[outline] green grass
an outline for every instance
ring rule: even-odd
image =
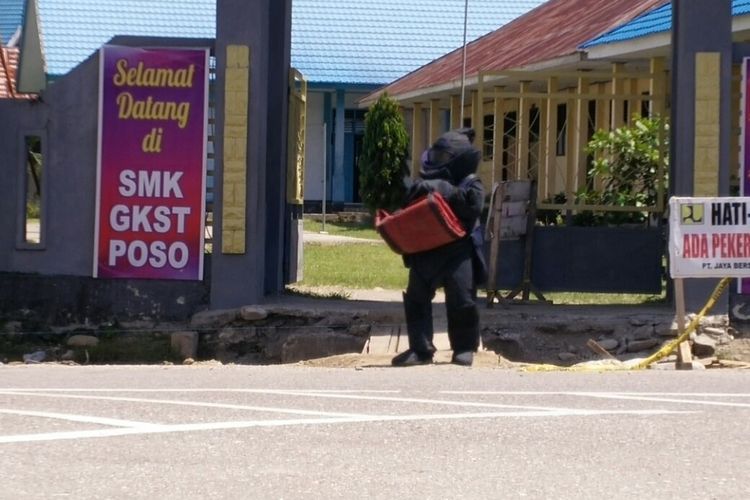
[[[332,245],[306,244],[304,250],[304,280],[298,284],[303,286],[364,289],[379,288],[398,290],[405,289],[409,272],[404,266],[401,256],[397,255],[384,245],[350,244]],[[556,292],[543,294],[555,304],[584,305],[659,305],[667,303],[665,293],[658,295],[641,294]],[[379,236],[369,223],[345,222],[326,222],[326,230],[329,234],[379,240]],[[304,230],[318,232],[322,230],[321,222],[310,219],[304,219]],[[484,291],[480,290],[480,295],[484,297]],[[502,295],[507,295],[508,291],[504,290]],[[345,292],[333,292],[340,295]]]
[[[378,288],[397,290],[405,289],[409,272],[404,266],[401,256],[394,253],[385,245],[354,244],[326,245],[306,244],[304,250],[304,280],[298,284],[307,287],[331,287],[335,289],[367,289]],[[659,295],[612,293],[551,292],[543,295],[554,304],[583,305],[661,305],[666,303],[665,293]],[[344,292],[338,291],[334,294],[346,298]],[[480,296],[485,296],[484,290],[480,290]],[[502,294],[507,295],[506,289]],[[535,298],[532,293],[531,299]]]
[[[325,229],[328,234],[378,240],[381,238],[370,223],[347,222],[326,222]],[[303,227],[305,231],[318,232],[322,231],[322,222],[310,219],[303,219]]]
[[[300,284],[306,286],[336,286],[345,288],[369,289],[378,287],[386,289],[405,289],[408,274],[401,257],[389,249],[386,245],[362,244],[322,245],[308,244],[304,248],[304,279]]]
[[[554,304],[567,305],[659,305],[666,304],[666,297],[664,293],[660,295],[615,293],[592,293],[570,292],[550,292],[543,294],[546,299],[552,301]],[[530,301],[534,301],[536,297],[530,293]],[[509,291],[501,291],[503,296],[507,295]],[[520,299],[520,293],[515,299]]]

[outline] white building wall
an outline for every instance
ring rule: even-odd
[[[307,113],[305,155],[305,177],[304,196],[306,200],[323,200],[323,188],[324,154],[323,143],[324,94],[319,92],[308,92]]]
[[[324,151],[323,147],[324,141],[323,137],[324,101],[325,92],[308,91],[305,157],[305,175],[304,198],[308,201],[318,201],[323,199],[323,173]],[[358,109],[360,100],[368,94],[347,92],[345,96],[345,109]],[[336,104],[336,92],[329,92],[331,101],[334,108]],[[329,128],[334,124],[328,124],[329,129],[327,133],[328,137],[335,132]],[[333,165],[334,158],[327,158],[328,165]],[[330,193],[332,188],[327,185],[326,190]],[[330,182],[330,178],[326,181]]]

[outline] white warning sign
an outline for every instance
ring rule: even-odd
[[[672,197],[670,201],[670,231],[669,235],[670,273],[673,278],[710,277],[750,277],[750,198],[744,197],[691,198],[685,197]]]

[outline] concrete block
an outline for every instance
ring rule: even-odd
[[[73,335],[68,339],[66,343],[68,347],[91,348],[96,347],[100,341],[97,337],[86,335]]]
[[[170,339],[171,347],[175,353],[177,353],[182,359],[195,358],[197,353],[198,339],[198,333],[193,331],[184,331],[182,332],[175,332],[170,335]]]

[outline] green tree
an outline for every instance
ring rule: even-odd
[[[597,178],[601,179],[601,189],[595,189],[590,186],[578,193],[578,202],[618,206],[647,207],[656,205],[658,191],[666,186],[668,167],[668,125],[658,117],[645,118],[635,115],[630,126],[624,126],[612,131],[599,130],[593,136],[586,147],[586,153],[593,158],[588,174],[590,179]],[[643,222],[647,216],[645,212],[608,212],[589,221],[585,216],[585,224]],[[591,213],[578,214],[590,217]],[[663,148],[660,142],[663,138],[665,143]],[[661,162],[662,177],[659,176]]]
[[[409,140],[405,124],[397,103],[384,92],[365,115],[365,131],[363,139],[363,148],[359,164],[360,195],[365,206],[372,212],[380,208],[394,210],[402,204],[405,195],[404,178],[408,174],[407,159]]]

